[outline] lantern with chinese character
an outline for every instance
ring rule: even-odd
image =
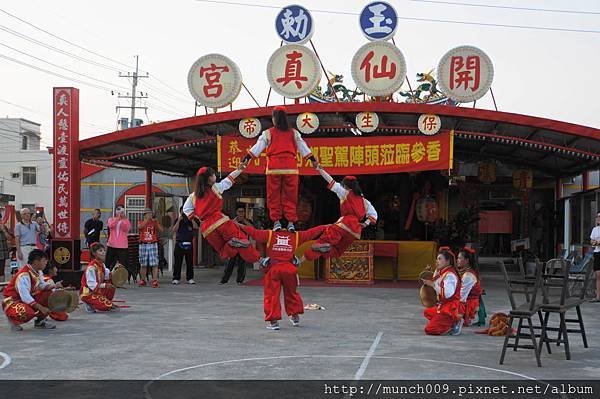
[[[188,85],[190,92],[197,102],[204,106],[212,108],[222,108],[232,103],[238,97],[242,84],[242,78],[241,73],[238,67],[232,60],[225,56],[220,54],[208,54],[198,59],[192,66],[188,75]]]
[[[416,206],[416,211],[417,219],[422,222],[427,223],[434,223],[437,221],[439,213],[438,206],[437,202],[432,197],[428,196],[418,200]]]
[[[517,189],[522,190],[531,189],[533,182],[533,171],[528,169],[521,169],[513,171],[513,186]]]
[[[440,131],[441,125],[441,120],[438,115],[430,114],[423,114],[419,117],[418,124],[418,128],[420,132],[424,134],[429,136],[434,135]]]
[[[316,114],[307,112],[305,113],[299,114],[296,120],[296,124],[299,131],[304,134],[312,134],[318,129],[319,125],[319,119]]]
[[[374,131],[378,128],[379,120],[378,115],[374,112],[364,112],[357,114],[355,119],[356,125],[361,132],[369,133]]]
[[[484,96],[491,86],[494,73],[493,65],[490,58],[481,50],[472,46],[459,46],[447,52],[440,61],[437,68],[440,88],[451,99],[458,102],[470,102],[475,101]]]
[[[259,119],[255,118],[246,118],[239,121],[239,130],[242,136],[246,138],[253,138],[257,136],[261,133],[262,129],[261,123]]]
[[[314,91],[321,79],[322,73],[318,59],[314,53],[309,49],[301,45],[295,45],[291,44],[282,46],[273,53],[268,62],[267,69],[267,77],[270,85],[275,92],[287,98],[301,98],[307,96]]]
[[[478,180],[485,184],[490,184],[496,182],[496,164],[492,162],[481,162],[478,166]]]
[[[406,64],[405,59],[401,51],[394,45],[388,42],[382,41],[368,42],[360,48],[355,54],[352,60],[351,68],[352,76],[359,89],[364,93],[373,96],[387,96],[397,91],[401,86],[406,76]]]

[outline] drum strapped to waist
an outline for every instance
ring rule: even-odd
[[[111,273],[111,280],[112,284],[116,287],[121,287],[127,282],[128,276],[128,272],[126,268],[121,264],[117,262]]]
[[[433,287],[423,284],[420,290],[420,299],[423,306],[427,307],[431,307],[436,305],[438,301],[438,297],[437,293]],[[419,280],[432,280],[434,273],[430,270],[423,270],[419,275]]]

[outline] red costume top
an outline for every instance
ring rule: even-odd
[[[438,292],[439,308],[448,303],[455,301],[458,303],[460,299],[460,286],[461,288],[460,279],[458,274],[453,266],[447,266],[441,270],[439,274],[436,278],[436,283],[439,283],[439,291],[437,288],[436,291]],[[446,277],[451,274],[453,275],[456,282],[454,292],[451,296],[447,298],[445,291]]]
[[[259,230],[249,226],[239,225],[245,232],[257,242],[262,243],[266,243],[266,255],[271,258],[271,263],[284,262],[290,262],[300,244],[314,239],[320,235],[328,227],[325,225],[317,226],[305,231],[293,232],[285,230],[276,231],[270,230]]]
[[[96,259],[93,259],[87,266],[85,269],[81,279],[81,285],[80,292],[81,296],[85,296],[97,291],[98,289],[106,287],[106,282],[110,281],[110,272],[103,263]]]
[[[475,282],[470,288],[465,299],[463,292],[461,295],[461,302],[465,302],[468,299],[478,299],[484,291],[481,286],[479,277],[478,272],[474,270],[469,268],[461,273],[461,278],[463,289],[467,288],[468,282],[470,280],[475,280]]]
[[[298,151],[305,161],[312,156],[311,151],[297,130],[291,129],[283,131],[273,127],[263,132],[253,147],[247,153],[254,158],[258,158],[266,148],[267,158],[266,174],[298,174],[298,163],[296,157]]]
[[[375,209],[368,200],[345,188],[334,180],[328,184],[328,188],[336,194],[340,200],[340,211],[341,217],[335,224],[351,234],[358,239],[360,239],[362,229],[359,223],[366,218],[370,224],[376,223],[378,215]]]
[[[36,302],[34,297],[42,291],[52,286],[50,284],[44,281],[42,272],[34,270],[32,266],[26,264],[13,276],[3,291],[4,301],[5,304],[9,304],[15,302],[22,302],[32,307]]]

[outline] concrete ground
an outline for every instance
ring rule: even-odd
[[[532,350],[509,351],[504,365],[498,364],[503,338],[474,334],[475,328],[465,328],[460,336],[425,337],[423,330],[425,323],[416,288],[299,287],[305,303],[318,303],[327,308],[323,311],[306,311],[301,320],[302,326],[294,329],[284,320],[281,331],[268,331],[263,327],[262,286],[237,286],[235,282],[222,286],[218,284],[222,269],[196,269],[196,285],[170,286],[170,276],[162,276],[160,289],[130,285],[117,291],[116,299],[130,306],[119,313],[87,314],[80,308],[54,330],[34,330],[31,321],[20,334],[11,332],[5,318],[0,318],[0,379],[262,379],[439,379],[441,374],[446,379],[597,379],[600,375],[600,304],[587,303],[582,308],[590,347],[584,350],[580,336],[571,336],[572,360],[566,361],[562,348],[553,347],[553,354],[542,353],[543,368],[537,368]],[[500,275],[488,273],[483,276],[487,294],[485,298],[488,314],[507,310],[508,302]],[[248,279],[260,278],[259,272],[248,270]]]

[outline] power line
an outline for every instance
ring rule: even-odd
[[[408,0],[415,2],[430,3],[448,5],[453,5],[475,7],[503,9],[530,11],[550,12],[555,13],[581,14],[588,15],[600,15],[600,12],[588,11],[567,10],[559,9],[530,8],[526,7],[505,6],[499,5],[478,4],[457,2],[433,0]]]
[[[396,19],[421,22],[433,22],[454,24],[463,25],[483,26],[492,27],[509,28],[564,32],[583,33],[588,33],[599,34],[600,31],[596,30],[575,29],[547,27],[520,25],[500,24],[450,20],[410,17],[404,17],[398,16]],[[261,5],[226,1],[210,0],[194,0],[198,2],[231,5],[275,9],[280,9],[283,7],[277,6]],[[310,12],[340,15],[349,15],[358,16],[360,13],[325,10],[310,9]]]

